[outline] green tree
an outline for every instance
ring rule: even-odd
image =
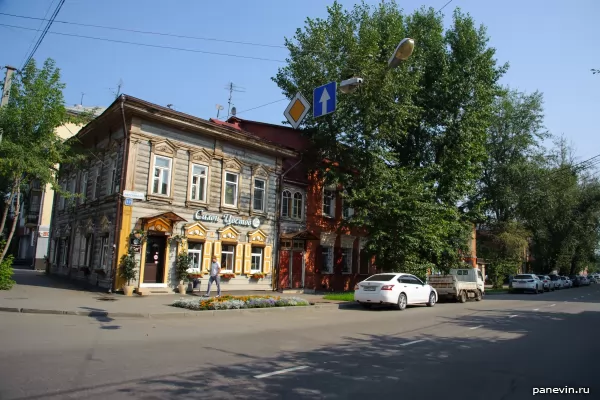
[[[35,179],[43,186],[50,182],[54,189],[62,193],[56,182],[56,165],[74,156],[70,146],[62,141],[55,133],[55,129],[67,120],[62,91],[64,87],[60,80],[60,73],[53,60],[47,59],[41,69],[37,68],[33,60],[19,73],[15,75],[8,104],[0,109],[0,128],[4,131],[3,140],[0,144],[0,175],[8,184],[7,197],[0,221],[0,234],[3,234],[7,223],[9,206],[13,201],[15,202],[14,217],[6,239],[6,244],[0,253],[0,263],[4,259],[16,228],[24,189]]]
[[[455,10],[451,27],[445,31],[442,17],[432,9],[422,9],[406,16],[393,1],[372,7],[361,3],[348,11],[336,1],[328,10],[328,19],[307,19],[304,29],[298,29],[293,39],[285,39],[290,53],[287,66],[281,68],[273,79],[289,99],[298,92],[309,95],[316,86],[357,75],[365,82],[356,92],[338,95],[337,112],[318,119],[307,117],[303,130],[319,150],[313,155],[316,162],[326,158],[347,169],[331,167],[321,171],[327,180],[341,184],[348,192],[344,202],[357,211],[348,223],[367,227],[370,238],[366,249],[377,256],[379,268],[410,271],[422,275],[426,269],[442,263],[445,269],[459,261],[459,251],[466,246],[473,208],[459,207],[473,191],[485,157],[485,133],[493,114],[493,100],[500,90],[497,82],[508,66],[497,64],[484,27],[476,27],[471,17]],[[388,70],[387,61],[403,37],[415,38],[416,47],[412,57],[397,69]]]
[[[515,274],[524,261],[530,234],[527,230],[519,208],[530,179],[531,164],[544,159],[541,155],[541,141],[549,137],[543,125],[543,106],[542,95],[537,92],[529,95],[511,90],[507,90],[494,101],[494,115],[490,126],[487,130],[486,149],[487,157],[483,164],[482,174],[478,184],[477,194],[470,199],[471,203],[478,204],[484,215],[478,237],[478,256],[488,260],[487,272],[495,287],[501,287],[506,275]]]

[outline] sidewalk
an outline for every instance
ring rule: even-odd
[[[142,297],[135,295],[131,297],[127,297],[120,294],[109,294],[104,291],[95,291],[87,289],[59,277],[47,276],[44,272],[15,269],[13,279],[18,283],[9,291],[0,291],[0,311],[46,314],[61,314],[86,316],[141,317],[150,318],[212,315],[216,312],[206,311],[200,312],[171,307],[173,302],[182,298],[189,299],[200,299],[198,294],[153,295]],[[341,302],[324,300],[321,295],[281,293],[275,292],[263,292],[259,294],[286,297],[301,297],[318,307],[337,305]],[[258,294],[253,292],[225,292],[221,294],[247,295]],[[278,308],[243,310],[252,312],[269,311],[277,310]],[[238,311],[219,311],[215,313],[229,313]],[[299,309],[314,308],[316,307],[297,307]],[[281,308],[289,311],[294,308]]]

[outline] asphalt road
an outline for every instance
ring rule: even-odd
[[[0,399],[289,399],[375,399],[384,396],[391,399],[530,399],[536,388],[589,388],[589,394],[570,394],[565,397],[600,398],[600,386],[596,367],[600,358],[600,285],[536,295],[491,295],[481,302],[438,304],[433,308],[413,307],[404,311],[384,310],[331,310],[163,320],[131,319],[97,319],[85,317],[0,313]],[[539,393],[535,396],[561,397]]]

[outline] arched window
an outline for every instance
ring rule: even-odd
[[[296,192],[293,197],[292,210],[292,218],[298,218],[298,219],[302,218],[302,208],[303,198],[302,193],[298,192]]]
[[[281,213],[283,217],[290,217],[291,207],[291,192],[287,190],[284,190],[282,194],[282,202]]]

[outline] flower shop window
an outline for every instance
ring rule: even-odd
[[[203,253],[203,243],[199,242],[190,242],[188,245],[188,254],[192,259],[192,268],[196,268],[200,269],[201,268]]]
[[[251,250],[251,272],[253,273],[262,272],[263,260],[263,256],[264,248],[260,247],[253,246]]]
[[[222,272],[233,272],[235,259],[235,245],[223,244],[221,254],[221,264]]]

